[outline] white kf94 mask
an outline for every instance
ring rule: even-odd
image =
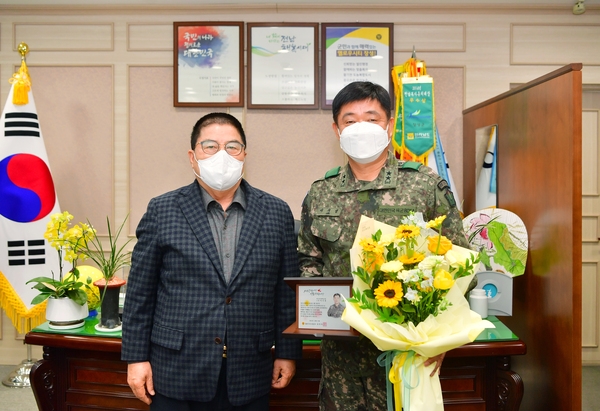
[[[376,124],[371,122],[358,122],[346,127],[340,134],[340,145],[343,151],[351,158],[358,163],[365,164],[369,163],[377,159],[380,155],[388,146],[390,141],[387,130]]]
[[[194,174],[207,184],[211,188],[218,191],[224,191],[234,186],[242,177],[242,173],[244,162],[237,159],[228,154],[225,150],[220,150],[215,154],[205,159],[200,160],[196,159],[199,169],[200,175],[196,174],[194,169]]]

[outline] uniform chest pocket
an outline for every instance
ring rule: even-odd
[[[320,238],[330,242],[335,242],[340,238],[342,227],[340,220],[341,211],[341,207],[331,207],[329,208],[321,208],[314,213],[311,229],[312,234]]]

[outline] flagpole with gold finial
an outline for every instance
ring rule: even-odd
[[[8,82],[14,84],[13,99],[13,104],[18,105],[23,105],[28,104],[28,93],[31,87],[31,83],[25,59],[26,54],[29,52],[28,44],[21,42],[18,47],[18,51],[21,55],[21,65],[19,69]],[[27,344],[27,358],[20,363],[7,377],[2,380],[2,384],[8,387],[31,387],[29,376],[32,367],[37,360],[32,358],[32,350],[31,345]],[[25,332],[29,332],[32,327],[31,318],[26,318],[26,328]]]
[[[29,47],[26,43],[22,42],[18,45],[18,51],[21,55],[21,65],[19,69],[12,77],[9,82],[14,85],[13,104],[18,105],[23,105],[28,104],[28,93],[31,88],[31,81],[26,63],[26,55],[29,51]]]

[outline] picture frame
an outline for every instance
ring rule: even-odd
[[[295,338],[310,339],[356,339],[360,334],[338,318],[331,311],[334,304],[334,297],[337,293],[346,298],[350,298],[352,294],[353,277],[286,277],[285,282],[296,292],[296,321],[283,332],[284,336]],[[343,298],[339,302],[343,304]]]
[[[247,107],[261,109],[318,109],[318,23],[247,23],[247,30],[248,45],[247,49],[248,83],[248,96]]]
[[[244,107],[244,64],[243,59],[244,37],[244,22],[173,22],[173,31],[174,51],[173,55],[174,83],[174,107]]]
[[[346,85],[355,81],[370,81],[380,85],[387,89],[393,99],[393,89],[391,71],[393,64],[393,23],[321,23],[321,109],[330,108],[335,95]]]

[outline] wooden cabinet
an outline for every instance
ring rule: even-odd
[[[29,332],[24,339],[27,344],[43,346],[43,358],[32,367],[30,379],[39,410],[47,411],[148,410],[147,406],[134,397],[126,382],[126,364],[120,361],[121,339],[115,338],[65,335],[35,332]],[[519,340],[514,341],[473,343],[448,352],[440,375],[446,411],[503,411],[518,410],[523,392],[523,385],[519,376],[510,370],[510,356],[525,354],[525,344]],[[289,386],[281,390],[273,390],[270,410],[275,411],[317,411],[321,361],[319,345],[304,345],[303,360],[298,362],[296,376]]]

